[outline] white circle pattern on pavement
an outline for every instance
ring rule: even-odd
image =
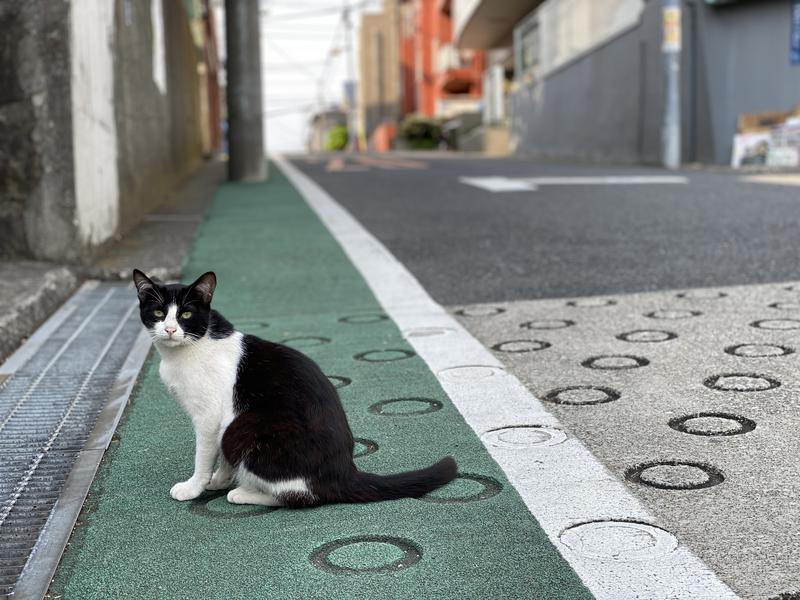
[[[774,302],[768,305],[770,307],[778,310],[793,311],[800,311],[800,303],[796,302]]]
[[[492,346],[492,349],[499,352],[510,353],[524,353],[546,349],[552,345],[548,342],[539,340],[509,340],[507,341],[500,342]]]
[[[742,344],[725,348],[726,353],[736,356],[751,358],[774,357],[784,356],[794,353],[794,350],[788,347],[774,344],[754,344]]]
[[[780,387],[780,382],[766,376],[754,374],[748,374],[733,373],[718,375],[707,378],[703,383],[709,388],[720,391],[753,392],[764,391]]]
[[[541,319],[537,320],[532,320],[521,323],[519,328],[534,330],[552,330],[565,328],[576,325],[575,321],[567,319]]]
[[[487,444],[500,448],[517,449],[522,449],[553,446],[564,442],[567,438],[566,433],[559,429],[536,425],[517,425],[488,431],[481,435],[481,439]]]
[[[581,298],[579,299],[571,300],[566,303],[568,306],[582,308],[595,308],[616,305],[617,301],[613,299],[603,298]]]
[[[722,298],[728,296],[725,292],[714,290],[696,289],[698,290],[690,290],[678,293],[676,297],[684,299],[709,300]]]
[[[460,309],[455,311],[457,315],[469,317],[484,317],[493,316],[504,313],[505,309],[501,307],[489,306],[478,306],[474,307],[469,307]]]
[[[784,331],[800,329],[800,320],[790,319],[768,319],[752,322],[751,326],[756,328],[770,330]]]
[[[701,316],[702,312],[694,310],[684,309],[660,309],[646,314],[645,316],[653,319],[674,320],[684,319]]]
[[[633,369],[649,365],[649,360],[645,358],[631,355],[607,355],[605,356],[599,356],[591,357],[583,361],[581,365],[587,368],[601,370],[622,370]]]
[[[486,379],[494,376],[506,374],[505,370],[499,367],[483,365],[467,365],[463,366],[452,367],[441,370],[437,375],[441,378],[452,381],[470,381]]]
[[[456,330],[452,328],[444,327],[422,327],[403,331],[404,335],[408,338],[418,338],[438,336],[452,333]]]
[[[559,537],[560,541],[573,552],[595,559],[621,561],[640,561],[660,559],[676,550],[678,542],[675,536],[660,528],[643,523],[624,521],[599,521],[576,525],[563,531]]]
[[[675,339],[679,336],[673,332],[661,330],[635,330],[617,335],[617,338],[624,341],[636,343],[658,343]]]

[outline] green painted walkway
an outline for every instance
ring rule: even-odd
[[[367,440],[357,447],[361,469],[383,473],[425,466],[448,454],[455,456],[465,477],[442,489],[427,501],[413,499],[364,505],[333,505],[304,511],[230,506],[219,492],[184,504],[169,498],[169,486],[191,475],[194,440],[189,420],[158,380],[158,355],[149,357],[129,411],[104,460],[51,589],[53,597],[74,600],[135,598],[214,599],[510,598],[579,600],[591,596],[559,555],[479,441],[449,401],[422,360],[412,354],[394,323],[384,318],[371,292],[329,233],[276,168],[268,184],[223,184],[197,237],[185,271],[187,279],[212,268],[220,279],[214,305],[241,329],[277,341],[303,337],[289,343],[304,350],[343,385],[340,391],[355,436]],[[328,554],[327,563],[311,560],[315,550],[335,541],[362,536],[399,538],[407,553],[381,540],[349,544]],[[379,350],[367,358],[394,360],[374,362],[353,359],[355,354]],[[389,403],[370,410],[376,402],[401,398],[428,399]],[[385,414],[423,410],[417,414]]]

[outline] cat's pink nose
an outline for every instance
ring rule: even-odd
[[[165,327],[165,330],[169,336],[172,336],[177,330],[177,328],[175,327]]]

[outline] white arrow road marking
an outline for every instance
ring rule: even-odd
[[[527,191],[534,191],[538,188],[533,184],[521,179],[513,179],[505,177],[462,177],[458,179],[463,183],[477,187],[492,192]]]
[[[474,186],[492,192],[534,191],[540,186],[571,185],[647,185],[688,184],[688,178],[681,176],[657,176],[579,176],[514,178],[498,176],[476,177],[460,177],[459,181],[465,184]]]

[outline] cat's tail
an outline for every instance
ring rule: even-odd
[[[446,457],[427,468],[390,475],[381,475],[355,471],[348,484],[343,497],[337,500],[341,502],[369,502],[407,498],[418,498],[450,482],[457,476],[457,465],[453,457]]]

